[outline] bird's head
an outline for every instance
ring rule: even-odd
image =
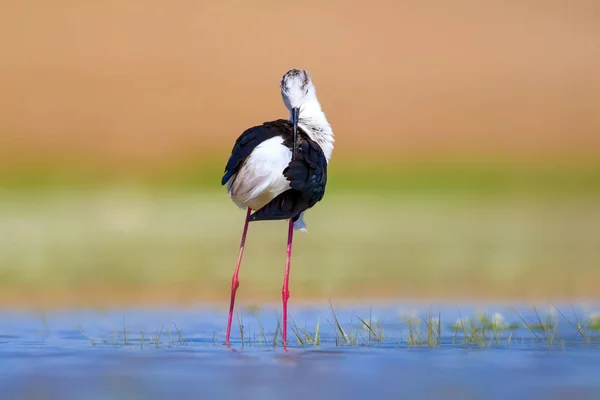
[[[303,105],[316,100],[316,91],[309,74],[306,70],[302,70],[292,69],[283,76],[280,83],[281,92],[284,103],[291,113],[294,109],[302,110]]]

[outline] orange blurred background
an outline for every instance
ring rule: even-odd
[[[152,165],[160,167],[184,159],[197,159],[218,153],[222,164],[233,141],[246,127],[287,115],[278,90],[279,78],[290,68],[307,68],[311,73],[321,101],[337,136],[336,158],[350,157],[359,151],[367,154],[390,153],[392,158],[487,157],[528,159],[597,157],[600,146],[600,5],[597,1],[457,1],[450,3],[443,1],[303,2],[253,1],[27,1],[3,0],[0,4],[0,156],[2,165],[71,163],[100,165],[123,171]]]

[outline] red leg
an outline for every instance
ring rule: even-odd
[[[287,345],[287,303],[290,295],[289,288],[289,278],[291,255],[292,248],[293,230],[293,222],[290,218],[289,226],[286,259],[286,266],[284,278],[284,282],[282,290],[283,310],[283,339],[284,345]]]
[[[237,264],[232,278],[232,283],[230,305],[228,321],[226,336],[226,345],[230,346],[229,345],[230,333],[231,329],[232,317],[234,308],[235,298],[236,292],[239,286],[239,280],[238,278],[239,270],[243,254],[247,232],[248,230],[249,217],[252,209],[248,208],[245,221],[241,242],[239,252]]]

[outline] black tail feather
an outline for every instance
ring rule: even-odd
[[[302,205],[302,201],[299,191],[293,190],[287,190],[276,197],[267,204],[249,216],[249,221],[283,220],[284,219],[297,218],[300,214],[307,207]]]

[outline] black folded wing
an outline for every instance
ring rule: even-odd
[[[303,132],[298,137],[298,142],[295,158],[282,173],[290,183],[290,189],[282,193],[250,216],[250,221],[287,219],[291,218],[295,221],[302,212],[312,207],[323,198],[327,180],[327,161],[322,149]]]
[[[279,135],[284,135],[287,131],[291,132],[291,123],[286,120],[278,120],[270,122],[266,122],[262,125],[256,126],[248,129],[241,134],[236,141],[233,147],[232,152],[225,168],[225,172],[221,182],[222,185],[228,182],[240,169],[244,162],[258,145],[267,140]]]

